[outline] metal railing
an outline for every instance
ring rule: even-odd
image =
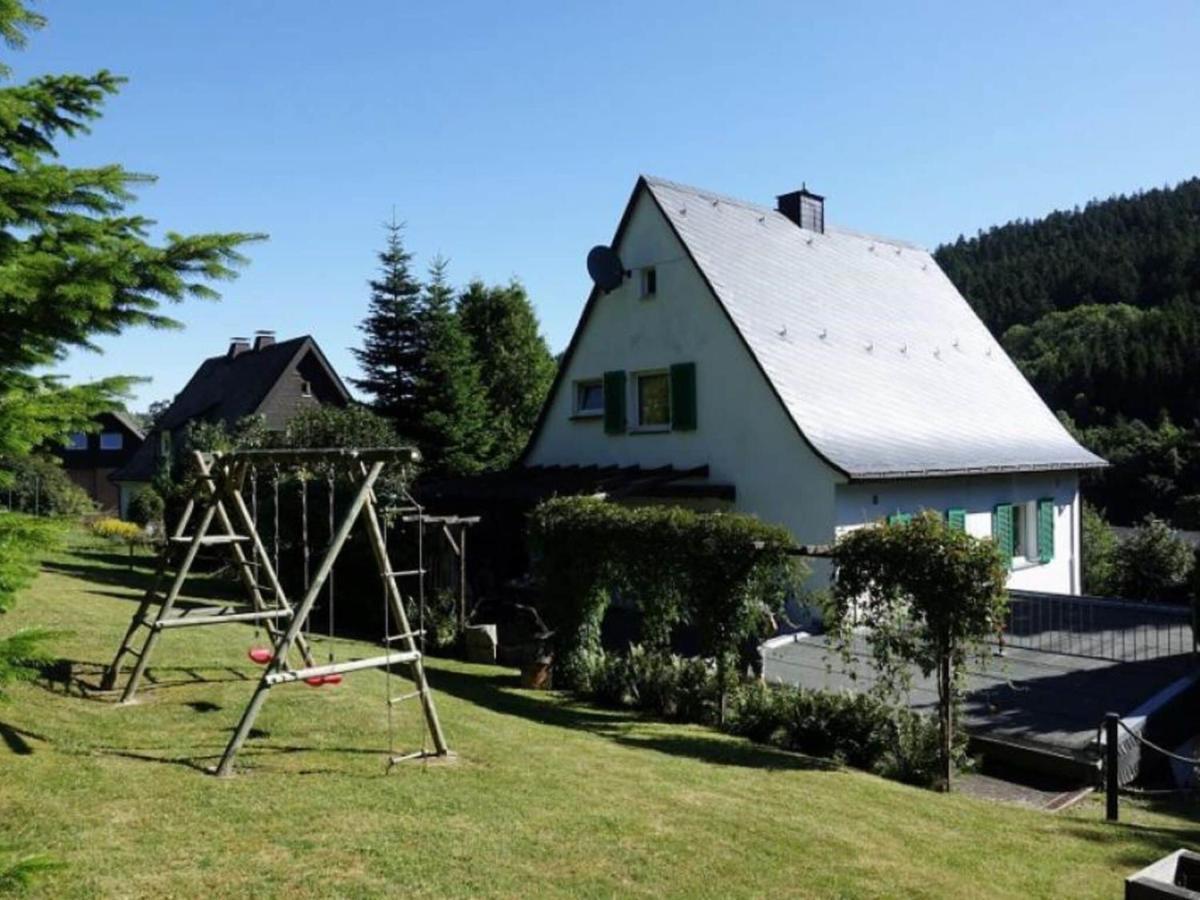
[[[992,642],[1003,648],[1016,648],[1122,662],[1149,660],[1195,652],[1192,610],[1188,606],[1144,603],[1114,599],[1010,590],[1005,630]]]

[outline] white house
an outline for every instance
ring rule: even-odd
[[[727,488],[721,504],[788,527],[800,543],[826,543],[843,531],[883,518],[935,509],[974,535],[995,536],[1012,554],[1011,587],[1072,594],[1080,592],[1080,470],[1106,464],[1076,443],[1034,391],[927,251],[907,243],[824,225],[824,199],[805,191],[782,195],[774,209],[653,178],[639,178],[612,242],[621,271],[612,290],[593,289],[563,360],[560,371],[522,460],[524,466],[673,466],[676,471],[707,465],[708,480]]]

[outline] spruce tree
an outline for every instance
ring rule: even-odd
[[[479,281],[472,282],[460,298],[459,312],[463,328],[471,342],[488,399],[493,440],[491,467],[502,468],[514,462],[524,447],[547,395],[556,370],[556,363],[539,329],[538,320],[523,286],[515,279],[505,286],[487,286]]]
[[[136,186],[148,184],[153,178],[128,172],[118,164],[75,168],[59,163],[57,143],[87,133],[89,124],[100,117],[103,102],[121,87],[123,79],[105,70],[89,75],[46,75],[0,89],[0,305],[0,460],[22,455],[43,443],[87,426],[92,415],[116,404],[131,380],[118,378],[67,388],[58,379],[33,372],[61,360],[70,348],[92,348],[95,334],[117,334],[130,325],[172,328],[178,324],[161,312],[162,302],[217,295],[204,281],[231,277],[242,259],[238,248],[259,235],[241,233],[186,236],[168,232],[162,244],[146,240],[154,222],[127,210]],[[17,516],[0,515],[0,613],[27,577],[35,541],[18,539],[20,534],[33,534]],[[0,39],[11,49],[23,47],[30,32],[44,25],[44,19],[16,0],[0,1]],[[0,638],[0,686],[24,672],[20,663],[36,660],[35,634],[27,631]],[[7,77],[9,68],[0,64],[0,78]]]
[[[425,462],[422,470],[432,475],[460,475],[481,471],[491,457],[490,411],[471,343],[461,326],[454,304],[454,293],[446,278],[447,261],[439,256],[431,265],[422,309],[422,330],[427,349],[417,393],[422,416],[421,429]]]
[[[393,222],[385,225],[387,245],[378,255],[379,277],[369,282],[371,298],[368,316],[359,326],[364,335],[363,347],[351,349],[363,370],[363,377],[351,380],[354,385],[367,394],[375,411],[393,421],[399,434],[406,439],[420,442],[421,413],[417,406],[416,393],[425,352],[421,324],[422,285],[410,272],[411,255],[404,246],[402,237],[403,225]]]

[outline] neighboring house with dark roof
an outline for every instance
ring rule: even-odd
[[[806,191],[783,195],[774,209],[657,179],[640,178],[612,241],[621,272],[611,290],[593,289],[521,463],[541,473],[548,467],[598,467],[601,473],[640,467],[640,471],[706,472],[690,485],[711,506],[742,510],[788,527],[800,543],[823,543],[868,522],[934,509],[971,534],[996,537],[1010,559],[1012,587],[1072,594],[1080,591],[1081,507],[1078,472],[1106,464],[1077,443],[1048,409],[927,251],[913,245],[824,225],[824,199]]]
[[[277,342],[271,332],[257,332],[253,342],[234,337],[225,353],[205,360],[152,429],[141,448],[128,463],[110,477],[120,490],[120,512],[125,515],[130,497],[155,477],[165,459],[181,444],[187,424],[197,421],[231,425],[250,415],[262,416],[268,430],[282,430],[299,411],[321,405],[345,406],[352,400],[346,387],[313,338],[307,335]]]
[[[138,423],[122,410],[99,413],[94,419],[99,427],[91,432],[77,432],[70,434],[64,444],[53,446],[52,451],[62,462],[64,471],[72,481],[83,489],[102,511],[117,511],[120,507],[119,489],[110,479],[111,475],[130,461],[143,445],[145,437]]]

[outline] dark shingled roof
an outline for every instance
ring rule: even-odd
[[[311,336],[304,336],[278,342],[258,350],[246,350],[231,358],[227,353],[206,359],[179,393],[154,430],[156,434],[164,430],[173,431],[193,420],[234,422],[257,412],[279,379],[310,349],[330,373],[333,382],[349,401],[349,394]],[[147,440],[127,464],[109,477],[114,481],[148,481],[154,476],[158,449],[158,440]],[[282,423],[267,423],[272,427],[282,427]]]

